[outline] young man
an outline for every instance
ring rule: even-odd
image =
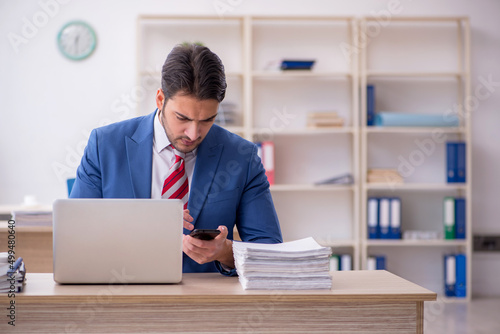
[[[282,242],[281,232],[269,189],[269,185],[255,145],[213,124],[220,102],[224,99],[226,87],[224,68],[218,56],[205,47],[197,45],[182,45],[174,48],[168,56],[163,66],[161,87],[156,94],[157,110],[149,115],[128,120],[93,130],[83,156],[70,197],[79,198],[181,198],[185,204],[184,219],[183,272],[209,272],[217,270],[226,275],[235,275],[232,247],[233,229],[236,224],[241,239],[248,242],[277,243]],[[187,234],[195,227],[201,229],[218,229],[222,232],[212,241],[195,239]]]

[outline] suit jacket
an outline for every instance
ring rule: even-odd
[[[188,206],[195,228],[207,229],[225,225],[228,229],[228,239],[233,239],[233,229],[236,224],[242,241],[266,243],[282,243],[281,233],[264,169],[258,156],[256,145],[214,124],[197,150],[197,157],[190,189]],[[70,197],[75,198],[151,198],[153,134],[153,122],[156,112],[148,115],[112,124],[92,131],[80,165],[77,170],[77,175]],[[200,265],[184,254],[183,265],[183,272],[201,272],[222,271],[219,263],[215,262]],[[229,274],[235,274],[234,270]]]

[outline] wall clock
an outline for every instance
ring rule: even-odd
[[[57,42],[59,49],[64,56],[72,60],[82,60],[90,56],[95,49],[97,41],[95,32],[88,24],[82,21],[71,21],[63,26],[59,32],[57,38]]]

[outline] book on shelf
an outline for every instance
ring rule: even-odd
[[[339,113],[332,111],[333,112],[328,112],[311,112],[307,114],[307,127],[312,128],[323,128],[336,127],[340,127],[344,126],[344,119],[337,114]]]
[[[25,264],[22,257],[20,257],[15,260],[11,257],[9,257],[7,252],[3,252],[5,253],[0,253],[0,293],[13,293],[21,292],[25,284],[26,278],[26,271]]]
[[[281,61],[280,69],[284,71],[291,70],[311,70],[315,63],[315,60],[307,60],[289,59],[285,59]]]
[[[448,196],[443,199],[443,214],[444,236],[445,239],[466,239],[466,202],[465,198],[457,198]]]
[[[274,142],[270,141],[257,142],[256,144],[258,147],[258,155],[261,159],[265,172],[267,178],[270,185],[275,185],[275,178],[274,155]]]
[[[346,185],[350,185],[354,183],[354,181],[353,177],[351,173],[345,173],[337,176],[319,181],[314,183],[316,185],[330,185],[335,184]]]
[[[321,246],[312,238],[313,237],[283,243],[269,244],[238,242],[233,242],[233,248],[236,270],[241,284],[244,289],[331,289],[332,280],[329,272],[331,248]]]
[[[368,239],[401,239],[401,199],[398,197],[370,197],[367,201],[367,234]]]
[[[396,184],[400,184],[404,183],[404,179],[398,171],[397,169],[383,169],[377,168],[379,169],[369,169],[367,175],[367,183],[381,183]]]
[[[383,255],[372,255],[368,257],[367,262],[367,270],[386,270],[386,257]]]
[[[371,84],[367,85],[367,116],[367,126],[373,126],[375,123],[375,86]]]
[[[446,142],[446,178],[448,183],[466,183],[466,142]]]
[[[461,253],[457,254],[444,254],[444,286],[445,296],[450,297],[455,297],[464,298],[467,296],[466,283],[466,255]]]
[[[384,111],[380,111],[375,114],[374,126],[397,127],[459,127],[459,119],[457,115],[452,115],[445,117],[441,114],[412,113],[408,112]]]

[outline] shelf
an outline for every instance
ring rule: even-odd
[[[368,78],[369,77],[378,77],[392,79],[402,78],[406,77],[411,78],[459,78],[464,76],[464,72],[454,72],[452,71],[448,72],[444,72],[428,71],[430,72],[422,71],[417,72],[407,71],[388,71],[368,70],[366,74]]]
[[[356,188],[354,185],[320,185],[302,184],[304,185],[297,184],[295,185],[292,184],[288,185],[271,185],[269,189],[273,192],[281,192],[304,191],[352,191]]]
[[[409,247],[407,246],[416,247],[446,247],[467,246],[467,241],[462,239],[458,240],[374,240],[370,239],[365,241],[367,247],[376,246],[383,247],[381,246],[400,247]]]
[[[314,78],[339,79],[343,79],[351,77],[351,73],[343,71],[333,72],[319,72],[304,70],[295,70],[277,71],[273,71],[256,71],[252,73],[252,77],[258,79],[271,79],[294,78]]]
[[[467,184],[451,184],[429,183],[428,184],[422,183],[406,183],[401,184],[381,183],[369,183],[362,186],[367,190],[397,190],[420,191],[442,191],[459,190],[463,190],[467,189]]]
[[[356,133],[355,129],[351,127],[336,127],[332,128],[313,128],[285,129],[283,130],[279,129],[272,132],[273,136],[299,135],[312,135],[335,134],[351,134]],[[267,137],[269,129],[265,128],[254,128],[253,131],[254,135],[265,134]]]
[[[464,134],[467,130],[463,127],[401,127],[373,126],[368,127],[362,127],[362,131],[364,131],[368,134],[375,133],[399,134],[412,133],[412,134],[419,133],[430,133],[438,131],[442,133],[451,133]]]

